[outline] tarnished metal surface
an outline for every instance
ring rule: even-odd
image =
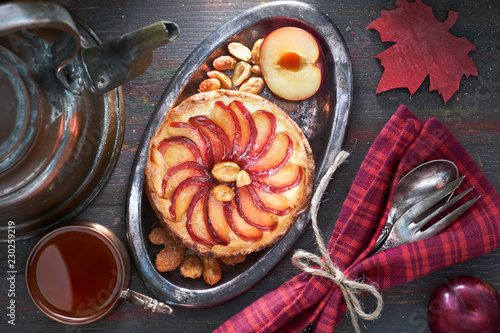
[[[292,229],[274,246],[266,250],[249,255],[246,261],[232,267],[223,265],[222,279],[215,287],[208,286],[202,279],[194,280],[184,278],[176,272],[159,273],[153,265],[158,249],[148,241],[148,233],[159,224],[144,192],[144,175],[149,141],[170,109],[195,93],[213,59],[225,52],[225,48],[230,41],[241,41],[249,46],[258,37],[264,36],[274,29],[285,26],[296,26],[301,27],[313,33],[320,43],[325,56],[327,70],[324,84],[318,93],[310,99],[300,102],[287,102],[275,96],[266,89],[261,95],[279,105],[297,122],[308,138],[313,150],[317,167],[316,176],[318,181],[324,174],[343,144],[352,98],[352,72],[349,54],[344,42],[336,26],[324,15],[311,6],[297,2],[271,2],[254,8],[220,27],[198,46],[179,69],[167,87],[148,124],[139,147],[133,167],[129,192],[127,213],[128,239],[135,266],[148,287],[162,300],[178,306],[194,308],[211,306],[228,300],[247,290],[261,279],[288,253],[308,224],[308,210],[303,214]]]
[[[136,31],[125,35],[117,39],[107,42],[103,44],[83,51],[83,58],[96,91],[101,94],[105,93],[133,79],[145,71],[151,62],[153,55],[153,50],[174,40],[179,36],[179,29],[177,25],[171,22],[165,21],[160,21]]]
[[[81,96],[67,92],[57,78],[50,60],[50,43],[27,31],[21,31],[1,38],[0,43],[14,57],[18,59],[17,63],[9,63],[19,74],[18,83],[26,86],[27,95],[25,108],[20,109],[14,114],[8,105],[2,104],[1,113],[10,117],[15,117],[12,123],[23,117],[27,119],[26,132],[19,135],[20,141],[29,140],[24,144],[20,144],[4,159],[5,163],[0,172],[0,214],[2,218],[0,233],[2,238],[7,237],[6,228],[3,224],[10,220],[16,222],[16,237],[23,238],[41,234],[54,224],[64,219],[73,217],[86,206],[102,187],[109,176],[118,157],[123,138],[124,124],[123,98],[121,88],[112,91],[100,98],[91,92],[82,91]],[[99,43],[95,35],[82,24],[77,25],[82,45],[93,46]],[[10,61],[3,57],[4,62]]]
[[[112,172],[120,152],[124,129],[124,108],[122,91],[120,85],[142,73],[148,66],[154,49],[175,39],[180,31],[173,22],[160,22],[102,45],[93,32],[72,16],[62,7],[50,1],[25,1],[0,4],[0,109],[2,120],[0,125],[0,239],[7,237],[7,221],[16,222],[16,240],[40,234],[59,221],[72,218],[84,208],[100,190]],[[111,63],[121,63],[121,68],[106,66]]]

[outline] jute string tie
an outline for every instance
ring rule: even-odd
[[[358,322],[358,316],[366,320],[372,320],[376,319],[380,316],[383,305],[383,300],[381,295],[374,286],[361,282],[347,279],[343,273],[333,262],[326,247],[318,226],[317,215],[322,196],[327,187],[331,177],[336,170],[347,158],[350,154],[344,151],[340,151],[335,158],[334,162],[320,181],[311,202],[310,216],[315,237],[320,252],[324,260],[320,257],[312,253],[303,250],[299,250],[295,252],[292,258],[292,263],[301,270],[310,274],[323,277],[328,279],[338,286],[342,292],[356,332],[359,333],[360,329]],[[376,298],[377,304],[373,312],[366,314],[357,297],[362,293],[372,294]],[[313,268],[314,264],[320,268]]]

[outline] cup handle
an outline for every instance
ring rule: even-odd
[[[80,38],[74,22],[68,11],[61,6],[53,2],[52,1],[21,1],[4,3],[0,5],[0,37],[14,33],[23,30],[29,30],[44,39],[52,43],[52,61],[58,78],[65,87],[69,89],[69,84],[63,70],[74,58],[80,50]]]
[[[160,302],[157,300],[134,291],[129,289],[126,289],[122,291],[120,296],[125,300],[142,307],[145,309],[150,309],[152,312],[156,312],[164,314],[173,314],[173,309],[169,306],[164,303]]]

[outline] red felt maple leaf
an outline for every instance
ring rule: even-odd
[[[462,76],[478,75],[475,64],[468,56],[469,52],[476,50],[475,46],[464,37],[456,37],[448,31],[456,22],[458,17],[458,11],[449,11],[446,22],[441,22],[435,18],[432,12],[432,8],[426,5],[420,0],[409,2],[405,0],[396,0],[397,9],[390,11],[382,11],[380,18],[373,21],[366,29],[376,29],[380,34],[382,42],[397,42],[377,56],[385,70],[378,85],[376,93],[380,93],[391,89],[407,87],[412,95],[429,74],[430,84],[429,90],[436,90],[442,95],[445,104],[458,89]]]

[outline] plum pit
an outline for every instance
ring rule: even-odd
[[[292,71],[297,71],[301,69],[303,63],[303,59],[301,56],[294,52],[286,52],[282,54],[277,63],[277,65],[287,70]]]

